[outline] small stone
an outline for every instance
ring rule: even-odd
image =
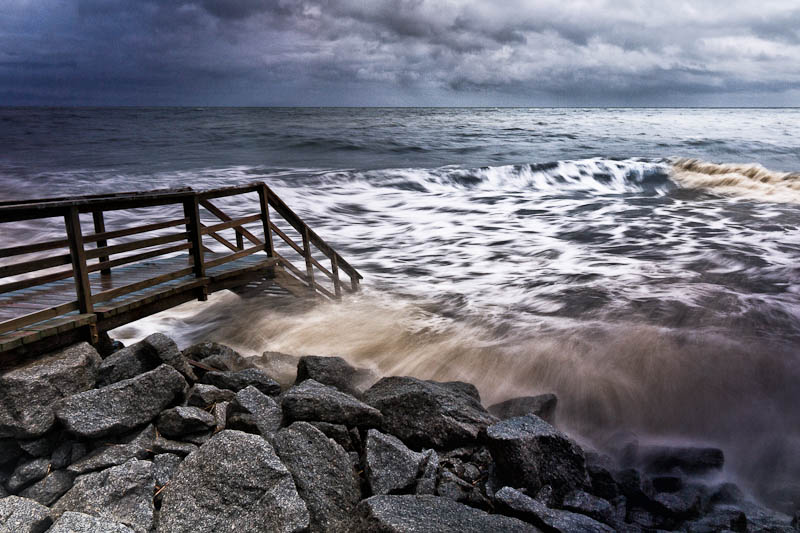
[[[414,452],[404,445],[402,441],[396,437],[382,433],[371,428],[367,434],[365,449],[365,472],[367,481],[373,495],[396,493],[412,490],[425,456],[421,453]]]
[[[611,525],[616,521],[616,511],[610,502],[587,493],[583,491],[572,491],[564,497],[561,507],[565,510],[585,515],[598,521]]]
[[[168,453],[156,455],[153,459],[153,475],[155,483],[157,489],[166,485],[172,477],[183,459],[179,455]]]
[[[262,437],[237,431],[226,430],[217,434],[197,451],[183,461],[164,492],[158,527],[160,533],[209,533],[217,531],[300,531],[309,527],[309,515],[305,504],[298,494],[291,474],[276,455],[271,445]]]
[[[150,454],[156,435],[154,425],[150,424],[143,429],[128,436],[127,442],[119,444],[113,444],[95,449],[90,453],[67,467],[68,471],[77,475],[81,475],[123,464],[132,459],[146,459]]]
[[[533,524],[549,532],[564,533],[614,533],[615,530],[607,525],[580,514],[552,509],[540,502],[510,487],[504,487],[496,493],[495,498],[498,504],[508,512]]]
[[[434,449],[429,449],[422,452],[425,457],[422,473],[417,481],[414,493],[420,495],[433,495],[435,493],[439,478],[439,467],[440,463],[439,456]]]
[[[67,396],[91,389],[95,384],[97,372],[101,359],[96,350],[85,342],[72,346],[48,356],[34,360],[24,366],[12,370],[0,375],[0,437],[12,437],[22,439],[38,438],[48,432],[55,424],[54,407],[57,401]]]
[[[585,465],[585,459],[581,448],[565,435],[534,414],[498,422],[487,429],[488,446],[495,461],[498,476],[503,483],[512,487],[523,487],[535,494],[543,485],[551,485],[558,499],[572,490],[589,488],[589,480]]]
[[[152,450],[154,454],[173,453],[179,456],[184,457],[197,450],[198,446],[189,443],[171,440],[160,436],[158,436],[153,443]]]
[[[300,496],[305,502],[310,514],[311,531],[325,532],[330,531],[346,531],[351,520],[353,510],[360,500],[361,494],[359,480],[354,471],[349,457],[343,448],[310,424],[303,422],[295,422],[290,427],[279,430],[274,439],[276,452],[291,473]]]
[[[124,380],[132,378],[154,369],[160,365],[161,361],[150,345],[139,342],[115,352],[103,360],[99,367],[97,385],[103,387]]]
[[[155,369],[130,379],[124,380],[100,389],[91,390],[74,395],[59,401],[56,407],[56,416],[68,431],[78,436],[86,438],[97,438],[112,434],[124,433],[149,422],[181,395],[186,385],[184,378],[172,366],[162,365]]]
[[[53,516],[58,517],[66,511],[76,511],[122,523],[131,528],[137,533],[148,533],[152,527],[154,515],[153,497],[155,485],[153,477],[153,464],[149,461],[132,460],[124,464],[78,477],[70,490],[52,506]]]
[[[361,449],[359,436],[357,430],[348,428],[341,424],[334,424],[326,422],[308,422],[313,426],[324,433],[327,437],[334,440],[348,452],[358,451]]]
[[[380,380],[363,394],[365,402],[381,411],[384,417],[383,426],[385,431],[398,437],[411,446],[418,447],[447,448],[476,441],[480,433],[497,420],[487,412],[476,398],[461,387],[450,384],[440,384],[409,377],[388,377]]]
[[[356,426],[365,427],[379,427],[382,419],[381,413],[376,409],[358,400],[352,396],[312,380],[308,379],[286,391],[283,396],[281,405],[286,418],[291,421],[319,421],[340,424],[350,427]]]
[[[74,441],[66,440],[57,446],[51,454],[50,461],[52,468],[56,470],[65,468],[72,463],[72,453],[75,443]]]
[[[273,399],[251,385],[236,393],[235,397],[228,406],[226,416],[228,429],[236,429],[259,434],[266,438],[271,438],[280,427],[283,416],[281,409]]]
[[[202,382],[206,384],[210,384],[222,389],[227,389],[237,392],[249,386],[253,386],[263,393],[272,396],[278,395],[281,392],[280,385],[263,371],[255,368],[249,368],[238,371],[221,371],[207,372],[203,377]]]
[[[88,514],[66,511],[60,517],[46,533],[133,533],[132,529],[120,523],[103,518],[99,518]]]
[[[254,367],[253,363],[249,361],[233,349],[227,346],[213,342],[202,342],[204,343],[194,344],[183,351],[184,357],[202,362],[204,365],[224,371],[236,371]]]
[[[170,438],[174,438],[193,433],[202,432],[213,428],[216,422],[214,416],[204,410],[197,407],[178,406],[166,410],[161,413],[157,419],[156,426],[159,432],[165,436]]]
[[[63,470],[57,470],[51,472],[42,479],[30,486],[20,492],[20,496],[34,500],[43,505],[49,506],[54,503],[73,486],[75,476],[71,473]]]
[[[402,533],[407,532],[441,532],[464,533],[505,532],[519,532],[540,533],[538,529],[531,525],[511,517],[488,513],[447,499],[433,496],[399,495],[378,495],[361,501],[355,510],[356,520],[350,531],[359,532]]]
[[[174,341],[165,335],[158,333],[150,335],[141,341],[142,344],[151,348],[152,350],[162,362],[173,367],[179,372],[188,380],[193,382],[197,381],[197,377],[191,367],[178,348]]]
[[[307,379],[312,379],[320,383],[333,387],[357,398],[361,394],[355,384],[359,371],[353,367],[340,357],[301,356],[297,368],[297,376],[295,384],[299,384]]]
[[[222,402],[214,404],[211,414],[215,417],[215,423],[214,432],[218,432],[224,430],[227,425],[227,410],[231,402]]]
[[[502,420],[533,414],[552,424],[554,423],[557,398],[554,394],[542,394],[542,395],[513,398],[490,406],[487,410],[492,414]]]
[[[46,507],[32,500],[15,496],[9,496],[0,500],[0,532],[5,533],[41,533],[47,530],[52,521],[49,515],[50,510]]]
[[[6,487],[14,494],[27,486],[45,477],[50,469],[50,463],[49,458],[37,458],[25,462],[19,465],[14,471],[6,483]]]
[[[227,389],[221,389],[212,385],[198,383],[193,386],[188,394],[187,405],[194,406],[202,408],[206,408],[214,404],[222,402],[230,402],[236,394],[232,391]]]

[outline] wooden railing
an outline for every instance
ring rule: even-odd
[[[339,299],[344,291],[357,291],[361,275],[298,216],[263,181],[246,185],[203,191],[187,188],[37,200],[0,202],[0,229],[7,228],[6,223],[43,219],[64,218],[64,237],[8,247],[0,249],[0,296],[13,292],[20,295],[36,293],[37,304],[30,304],[21,296],[15,300],[20,316],[0,315],[0,334],[76,311],[83,315],[93,313],[96,306],[116,298],[188,276],[200,280],[217,267],[259,253],[275,260],[297,285],[316,297]],[[182,257],[180,253],[187,254],[182,260],[164,263],[178,268],[120,282],[133,265],[156,258],[171,259]],[[54,282],[74,277],[74,291],[66,301],[59,301],[55,292],[48,307],[40,308]],[[233,218],[220,208],[218,200],[238,197],[232,205],[237,212],[252,206],[255,213]],[[90,214],[94,232],[84,233],[81,216]],[[207,293],[198,285],[198,299],[206,299]],[[106,221],[114,222],[115,230],[106,230]],[[342,284],[340,271],[350,279]],[[329,269],[321,261],[329,262]]]

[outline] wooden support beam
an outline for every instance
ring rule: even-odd
[[[78,303],[78,309],[81,314],[93,313],[93,308],[91,290],[88,277],[88,273],[78,209],[73,205],[65,216],[65,222],[73,268],[77,299]]]
[[[100,209],[92,212],[95,234],[101,234],[105,233],[105,229],[103,212]],[[107,246],[108,244],[106,239],[102,238],[97,240],[96,243],[97,248],[102,248]],[[100,270],[101,275],[109,275],[112,270],[107,267]],[[99,256],[99,262],[109,262],[109,256]]]
[[[302,235],[303,239],[303,247],[306,266],[307,280],[312,293],[316,291],[316,285],[314,281],[314,275],[309,235],[308,227],[305,227]]]
[[[187,232],[189,236],[189,240],[192,244],[191,252],[193,260],[193,268],[196,278],[205,278],[205,268],[200,219],[199,212],[199,202],[197,196],[193,196],[184,202],[184,216],[188,219]],[[199,301],[205,301],[207,298],[206,292],[202,292],[199,296]]]
[[[339,272],[336,253],[331,258],[331,269],[333,276],[332,278],[334,286],[334,291],[336,299],[341,299],[341,285],[339,277]]]
[[[265,247],[268,257],[274,257],[274,249],[269,210],[269,191],[265,184],[262,183],[258,190],[260,205],[260,211],[265,241]]]

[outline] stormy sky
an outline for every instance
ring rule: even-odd
[[[796,0],[293,0],[0,0],[0,105],[315,105],[468,106],[635,105],[800,106],[800,3]]]

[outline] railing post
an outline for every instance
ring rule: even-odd
[[[94,230],[96,234],[105,232],[104,217],[102,210],[97,210],[92,212],[94,226]],[[108,243],[106,239],[99,239],[96,244],[97,248],[106,247]],[[106,268],[99,271],[103,275],[108,275],[112,272],[110,268]],[[109,260],[109,256],[101,256],[97,259],[101,262],[105,262]]]
[[[265,247],[268,257],[274,257],[274,251],[272,233],[270,226],[269,209],[269,203],[268,190],[266,184],[262,184],[258,191],[260,203],[261,217],[265,240]]]
[[[64,217],[72,264],[79,310],[80,314],[89,314],[93,313],[93,305],[88,273],[78,209],[75,207],[71,207]],[[90,326],[91,343],[96,343],[98,340],[98,333],[95,325]]]
[[[316,293],[316,288],[314,280],[313,264],[311,260],[311,251],[309,233],[308,227],[304,226],[302,234],[302,238],[304,254],[306,266],[307,280],[312,293]]]
[[[199,200],[196,194],[193,194],[183,202],[184,215],[188,220],[187,225],[188,239],[192,245],[191,254],[194,262],[193,267],[196,279],[205,277],[204,253],[203,249],[201,228],[199,212]],[[204,288],[203,293],[197,298],[201,301],[207,300],[207,295]]]
[[[331,271],[333,275],[334,292],[337,299],[341,299],[341,285],[339,277],[339,273],[338,264],[336,253],[331,256]]]
[[[357,275],[353,273],[350,274],[351,282],[351,290],[352,292],[356,292],[358,291],[359,283]]]

